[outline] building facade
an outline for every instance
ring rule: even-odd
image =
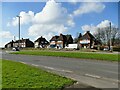
[[[41,37],[34,41],[34,47],[37,48],[46,48],[47,47],[49,43],[46,39],[41,36]]]
[[[13,41],[13,40],[5,45],[5,48],[9,48],[18,47],[24,48],[29,47],[34,47],[34,43],[28,39],[23,39],[23,38],[20,40]]]
[[[83,35],[83,36],[79,38],[78,45],[79,43],[80,48],[94,48],[97,44],[98,46],[98,42],[92,34],[88,31]]]
[[[57,48],[61,49],[65,47],[66,45],[71,44],[73,43],[73,39],[71,35],[66,35],[60,34],[60,36],[53,36],[51,40],[50,41],[50,47],[53,48]]]

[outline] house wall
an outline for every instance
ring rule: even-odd
[[[34,47],[36,48],[40,47],[38,45],[38,42],[34,42]]]
[[[26,47],[34,47],[34,43],[32,41],[28,40],[26,40],[25,44],[26,42]]]
[[[64,48],[64,42],[62,41],[57,41],[57,48]]]
[[[95,43],[93,40],[85,39],[87,40],[80,40],[79,43],[81,48],[93,48]]]

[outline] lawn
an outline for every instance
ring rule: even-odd
[[[56,51],[54,53],[54,51],[40,50],[24,50],[26,51],[14,52],[11,54],[16,54],[31,55],[35,55],[46,56],[50,56],[65,57],[75,58],[88,59],[103,60],[114,61],[118,61],[118,55],[116,54],[109,54],[95,53],[96,52],[92,53],[86,52],[88,53],[84,52],[73,52],[69,51],[71,52]]]
[[[2,60],[0,58],[0,90],[1,90],[2,86]]]
[[[35,67],[20,63],[21,62],[15,62],[6,60],[2,60],[2,88],[39,88],[40,90],[44,89],[42,90],[55,90],[59,89],[64,88],[64,86],[73,84],[75,81],[72,80],[65,77],[59,76],[55,74],[51,73],[48,72]]]

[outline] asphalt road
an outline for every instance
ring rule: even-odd
[[[41,56],[23,55],[15,55],[9,54],[5,52],[2,53],[2,58],[5,59],[12,60],[20,62],[27,64],[29,64],[49,71],[52,72],[69,77],[78,81],[78,83],[82,83],[88,85],[98,88],[118,88],[118,84],[120,81],[118,79],[118,63],[116,62],[99,61],[97,60],[86,60],[71,58],[56,57],[46,56]]]

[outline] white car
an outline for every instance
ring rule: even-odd
[[[105,51],[108,51],[110,49],[106,47],[107,48],[102,49]]]

